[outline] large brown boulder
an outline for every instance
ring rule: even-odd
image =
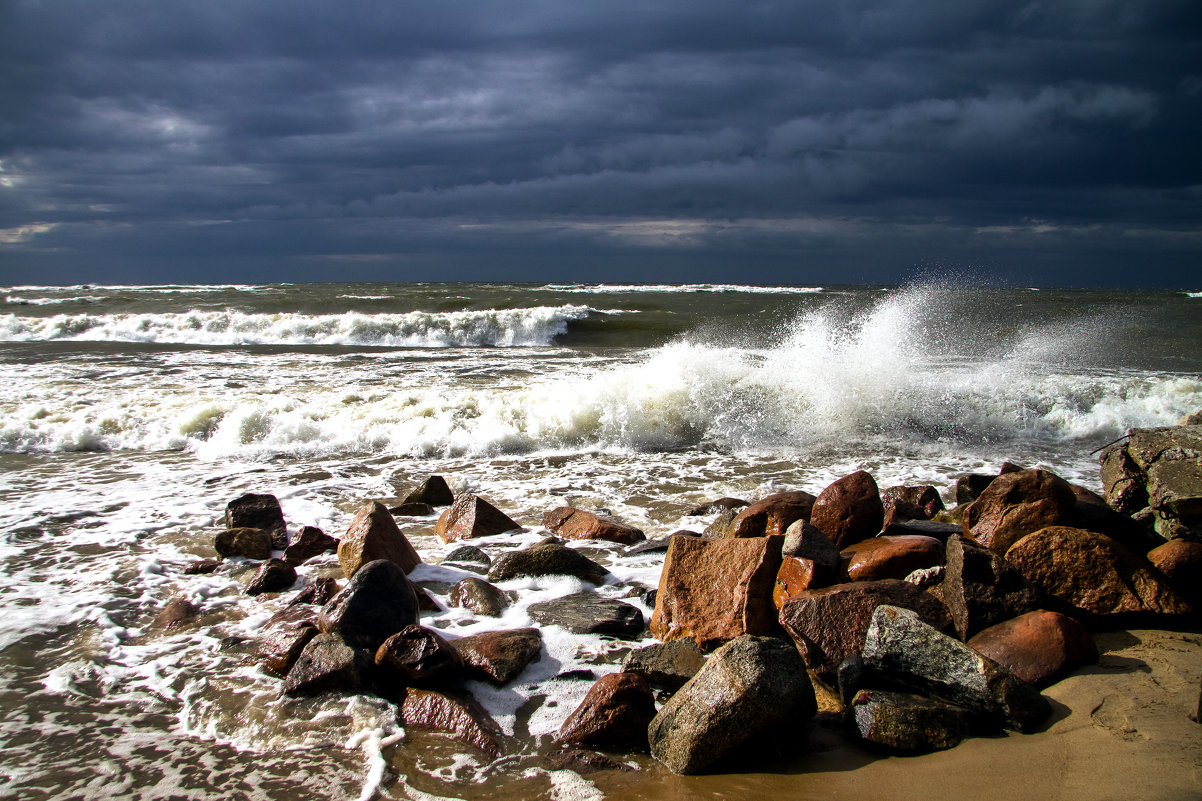
[[[418,601],[414,588],[399,565],[388,560],[380,559],[368,563],[358,570],[343,589],[321,609],[318,619],[318,627],[325,633],[339,633],[352,646],[365,649],[372,655],[387,638],[409,625],[418,623],[419,615]]]
[[[266,531],[270,536],[274,550],[283,550],[288,544],[288,537],[286,525],[278,499],[274,495],[248,493],[228,503],[225,512],[226,527],[230,529],[241,528],[256,528]]]
[[[562,506],[548,512],[542,517],[542,525],[555,535],[561,538],[571,540],[601,540],[615,542],[626,545],[633,545],[646,539],[645,534],[639,529],[605,516],[568,506]]]
[[[492,536],[522,528],[521,526],[480,496],[472,494],[462,494],[440,516],[435,526],[434,533],[447,543],[459,540]]]
[[[423,561],[403,533],[386,507],[377,502],[370,502],[360,508],[337,547],[339,561],[345,575],[350,578],[364,565],[370,562],[383,559],[397,564],[406,574]]]
[[[691,636],[705,652],[742,634],[771,634],[778,631],[772,594],[781,559],[782,536],[714,540],[673,536],[662,570],[651,625],[652,635],[663,642]]]
[[[402,725],[442,732],[478,749],[494,759],[503,754],[504,733],[494,719],[469,695],[454,694],[417,689],[410,689],[400,707],[399,718]]]
[[[881,499],[887,515],[890,507],[900,503],[917,508],[921,513],[921,517],[912,517],[908,519],[932,519],[936,513],[944,509],[943,501],[938,491],[931,485],[919,485],[917,486],[894,486],[884,489],[881,493]]]
[[[947,557],[941,589],[941,596],[950,613],[958,635],[962,640],[966,640],[981,630],[1039,608],[1043,599],[1042,592],[1028,581],[1022,573],[1002,557],[986,547],[957,535],[948,538],[946,549]]]
[[[823,490],[813,504],[810,523],[826,534],[840,549],[878,534],[882,529],[884,518],[884,510],[877,485],[871,475],[864,471],[858,471],[839,479]]]
[[[732,538],[744,538],[783,535],[788,527],[797,520],[808,520],[815,500],[812,494],[802,491],[786,491],[770,495],[744,508],[735,515],[726,530],[714,534]]]
[[[892,578],[903,579],[914,571],[944,564],[944,544],[936,538],[918,535],[872,537],[852,544],[841,552],[844,562],[843,571],[850,581],[873,581]]]
[[[1167,617],[1182,618],[1192,614],[1191,605],[1170,587],[1167,579],[1146,560],[1104,535],[1080,529],[1054,526],[1044,528],[1021,539],[1006,552],[1006,560],[1043,591],[1088,618]]]
[[[1202,544],[1177,538],[1168,542],[1148,552],[1147,557],[1151,564],[1163,573],[1175,589],[1190,601],[1197,612],[1202,606]]]
[[[949,624],[948,612],[939,601],[921,588],[902,580],[889,579],[875,582],[857,582],[806,592],[788,600],[780,612],[780,622],[793,640],[809,668],[824,678],[832,678],[842,660],[860,652],[874,609],[884,604],[912,609],[925,621],[941,629]]]
[[[982,630],[967,642],[970,647],[1001,665],[1021,679],[1036,687],[1047,686],[1078,667],[1096,662],[1099,656],[1096,645],[1087,629],[1073,618],[1048,610],[1035,610]]]
[[[534,628],[518,629],[486,632],[467,636],[451,641],[451,645],[459,652],[473,677],[487,681],[497,686],[502,686],[513,680],[531,663],[537,660],[541,654],[542,640],[539,630]]]
[[[583,745],[612,750],[646,750],[648,743],[648,725],[656,714],[655,701],[650,687],[642,677],[633,673],[617,672],[603,676],[591,687],[583,700],[561,725],[556,740],[563,744]]]
[[[1076,498],[1071,486],[1059,476],[1044,470],[1024,470],[1004,474],[995,479],[967,509],[963,519],[964,534],[1000,554],[1005,554],[1009,547],[1023,537],[1045,527],[1057,525],[1066,525],[1072,522]]]

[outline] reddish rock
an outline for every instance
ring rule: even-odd
[[[458,678],[465,670],[462,656],[447,641],[436,632],[418,625],[410,625],[388,638],[375,653],[374,661],[377,666],[400,679],[407,686],[428,684]]]
[[[278,625],[272,628],[259,646],[259,656],[265,669],[276,676],[286,676],[295,664],[304,648],[318,633],[316,626],[308,619],[300,622]]]
[[[814,560],[800,557],[783,556],[782,561],[775,580],[772,597],[774,607],[779,611],[787,600],[808,590],[818,588],[826,583],[816,580],[816,574],[821,575],[822,569]]]
[[[224,558],[233,557],[240,557],[257,560],[265,560],[271,558],[272,552],[272,546],[271,535],[265,530],[254,528],[235,528],[221,531],[215,536],[214,547],[219,556]]]
[[[274,549],[282,550],[289,544],[286,525],[279,502],[275,496],[268,494],[260,494],[248,493],[226,504],[225,520],[227,529],[244,528],[255,528],[268,532]]]
[[[1175,589],[1190,600],[1197,610],[1202,603],[1202,544],[1176,538],[1148,552],[1147,557],[1152,565],[1164,574]]]
[[[200,613],[200,609],[195,604],[183,597],[175,597],[169,601],[156,617],[154,627],[160,629],[169,630],[189,623]]]
[[[780,567],[783,536],[715,540],[673,537],[662,570],[651,627],[652,634],[663,642],[691,636],[705,652],[743,634],[763,635],[777,632],[776,613],[772,598],[776,577]]]
[[[347,644],[338,633],[319,633],[307,642],[285,678],[284,691],[288,696],[299,697],[315,696],[328,691],[358,691],[362,686],[364,677],[370,667],[370,657],[356,648]]]
[[[586,745],[599,748],[618,750],[634,749],[643,750],[647,749],[647,727],[656,713],[655,701],[650,687],[642,677],[633,673],[618,672],[605,675],[595,683],[579,706],[569,716],[561,726],[556,739],[563,744]]]
[[[889,579],[875,582],[857,582],[806,592],[787,601],[780,613],[780,622],[793,640],[810,669],[827,679],[835,675],[839,664],[848,657],[860,652],[874,609],[883,604],[914,610],[923,620],[940,629],[951,623],[947,611],[940,602],[923,590],[902,580]]]
[[[915,504],[904,500],[892,500],[884,504],[884,514],[882,526],[882,532],[889,527],[913,521],[924,521],[929,519],[922,508]]]
[[[475,677],[489,682],[497,686],[503,686],[518,676],[526,666],[539,658],[542,644],[541,635],[537,628],[518,629],[486,632],[461,638],[451,642]]]
[[[482,751],[490,757],[497,758],[503,754],[501,746],[504,736],[499,726],[475,700],[467,695],[455,695],[427,690],[410,689],[401,705],[399,717],[403,725],[443,732]]]
[[[916,486],[895,486],[887,488],[880,493],[883,505],[888,507],[890,503],[899,501],[914,505],[923,511],[923,519],[932,519],[936,513],[944,509],[944,504],[938,490],[930,485],[918,485]]]
[[[1071,523],[1077,500],[1071,486],[1061,478],[1045,470],[1023,470],[1002,475],[995,479],[967,509],[963,518],[963,528],[966,535],[1000,554],[1005,554],[1009,547],[1023,537],[1048,526],[1065,525]]]
[[[1006,552],[1006,560],[1012,564],[1029,580],[1049,595],[1090,617],[1163,617],[1182,618],[1192,614],[1191,605],[1169,586],[1167,579],[1146,560],[1104,535],[1080,529],[1055,526],[1042,529],[1019,540]]]
[[[285,562],[295,567],[323,553],[336,552],[339,543],[337,539],[326,534],[317,527],[304,526],[296,539],[284,549],[283,557]]]
[[[981,630],[1039,608],[1043,600],[1042,593],[1002,556],[979,544],[955,534],[947,540],[947,558],[941,588],[941,597],[951,614],[957,633],[961,640],[966,640]]]
[[[422,561],[385,506],[377,502],[371,502],[360,508],[337,547],[339,561],[345,575],[350,578],[365,564],[381,559],[396,563],[407,574]]]
[[[491,536],[522,528],[519,524],[479,496],[471,494],[464,494],[455,499],[454,503],[442,513],[435,526],[434,533],[447,543],[458,540]]]
[[[325,577],[314,578],[311,583],[295,595],[289,602],[289,606],[308,604],[321,606],[327,603],[338,593],[340,589],[337,583],[333,578]]]
[[[995,661],[1021,679],[1037,687],[1044,687],[1080,666],[1097,662],[1099,653],[1089,632],[1080,622],[1059,613],[1043,610],[1035,610],[985,629],[969,640],[967,644],[977,652]]]
[[[787,491],[770,495],[744,508],[735,516],[722,536],[733,538],[744,538],[783,535],[788,527],[797,520],[809,520],[815,499],[812,494],[802,491]]]
[[[273,558],[263,562],[247,586],[245,591],[247,595],[255,596],[260,594],[278,592],[289,589],[294,585],[297,579],[297,574],[294,568],[282,560]]]
[[[606,517],[565,505],[548,512],[543,516],[542,525],[557,536],[568,540],[602,540],[615,542],[626,545],[632,545],[647,539],[641,530]]]
[[[873,581],[885,579],[903,579],[914,571],[944,564],[944,544],[935,538],[915,535],[905,536],[877,536],[850,545],[841,552],[844,562],[844,571],[850,581]]]
[[[840,549],[878,534],[883,526],[884,510],[877,485],[871,475],[864,471],[857,471],[836,481],[822,491],[813,504],[810,523],[826,534]]]

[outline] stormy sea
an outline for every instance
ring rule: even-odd
[[[752,500],[783,489],[818,492],[841,475],[867,469],[879,485],[932,484],[948,499],[958,475],[997,471],[1004,461],[1047,470],[1099,490],[1096,450],[1134,427],[1169,425],[1202,407],[1202,296],[1186,291],[1100,291],[975,287],[935,281],[898,287],[681,285],[354,284],[0,287],[0,795],[15,798],[218,799],[635,798],[653,784],[664,798],[707,797],[705,780],[674,777],[646,755],[620,755],[626,769],[586,775],[547,763],[555,732],[597,676],[616,670],[634,642],[543,626],[542,654],[506,687],[466,683],[504,732],[507,752],[498,759],[438,733],[406,730],[389,701],[364,693],[289,699],[255,656],[266,623],[296,592],[250,598],[243,590],[256,564],[235,558],[208,574],[187,574],[184,567],[211,557],[227,503],[248,492],[276,495],[292,533],[313,525],[337,538],[366,499],[398,500],[432,474],[488,500],[525,528],[474,543],[493,553],[540,541],[542,514],[564,504],[608,513],[656,538],[711,522],[687,512],[724,495]],[[485,618],[448,604],[449,588],[470,571],[438,564],[454,546],[433,536],[434,515],[397,518],[425,563],[414,572],[438,604],[421,622],[451,639],[492,629],[530,627],[529,605],[582,589],[577,578],[513,579],[500,584],[512,601],[500,618]],[[664,554],[628,555],[613,542],[587,549],[613,576],[597,591],[651,612],[641,591],[656,587]],[[188,625],[162,630],[155,617],[174,598],[187,598],[200,612]],[[300,566],[296,591],[323,576],[342,577],[336,555],[327,553]]]

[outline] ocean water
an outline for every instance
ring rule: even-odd
[[[1134,427],[1166,425],[1202,407],[1202,298],[1198,292],[1112,292],[982,288],[936,282],[902,287],[802,287],[441,284],[7,287],[0,295],[0,796],[27,798],[626,798],[649,786],[674,798],[722,794],[697,780],[676,779],[643,755],[624,758],[636,772],[583,776],[544,765],[554,733],[590,685],[564,672],[615,670],[632,643],[545,629],[545,653],[509,688],[471,687],[511,737],[509,754],[496,762],[442,737],[402,729],[388,703],[363,695],[290,700],[252,658],[265,622],[289,597],[249,599],[241,590],[255,567],[235,559],[208,577],[183,575],[185,564],[209,556],[226,502],[248,491],[276,494],[292,531],[311,524],[339,537],[361,502],[402,496],[432,473],[486,497],[527,529],[482,542],[493,553],[540,540],[542,513],[563,504],[607,510],[655,537],[710,522],[685,513],[706,500],[730,494],[750,499],[787,488],[817,492],[845,473],[866,468],[880,484],[931,483],[947,493],[962,472],[996,470],[1004,460],[1044,468],[1098,489],[1095,449]],[[528,624],[528,604],[581,589],[570,579],[506,582],[517,601],[498,622],[446,608],[446,593],[466,572],[437,564],[451,548],[432,536],[434,518],[398,520],[427,563],[416,572],[445,608],[422,619],[449,637]],[[663,556],[625,557],[616,545],[589,549],[616,577],[597,592],[641,604],[631,592],[656,585]],[[194,625],[163,633],[150,625],[166,601],[186,596],[203,611]],[[303,565],[301,583],[340,572],[332,554]]]

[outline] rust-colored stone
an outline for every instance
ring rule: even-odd
[[[776,577],[780,567],[783,536],[715,540],[673,537],[662,570],[651,627],[652,634],[663,642],[691,636],[703,650],[708,651],[742,634],[764,635],[778,632],[772,595]]]
[[[938,491],[931,485],[919,485],[917,486],[895,486],[884,489],[881,493],[881,500],[887,511],[891,504],[900,502],[918,508],[922,512],[922,517],[912,517],[908,519],[932,519],[936,513],[944,509],[943,501]]]
[[[639,529],[587,511],[564,505],[546,513],[542,519],[542,525],[558,537],[571,540],[602,540],[615,542],[626,545],[632,545],[646,539],[645,534]]]
[[[337,547],[339,562],[347,578],[352,577],[364,564],[381,559],[390,561],[400,566],[405,573],[411,572],[422,560],[396,523],[386,507],[377,502],[371,502],[360,508]]]
[[[419,685],[458,678],[464,671],[464,664],[460,653],[435,631],[418,625],[410,625],[388,638],[375,652],[374,661],[377,666],[396,676],[407,685]]]
[[[1046,686],[1079,666],[1096,662],[1099,655],[1095,644],[1087,629],[1079,622],[1062,614],[1045,610],[1036,610],[985,629],[969,640],[967,644],[979,653],[997,662],[1023,680],[1037,687]]]
[[[1023,470],[1002,475],[995,479],[967,509],[963,518],[963,528],[966,535],[1000,554],[1005,554],[1009,547],[1023,537],[1048,526],[1065,525],[1071,522],[1077,500],[1071,486],[1062,478],[1045,470]]]
[[[280,625],[272,628],[259,646],[259,655],[265,669],[269,672],[281,677],[286,676],[296,662],[307,643],[319,633],[313,622],[307,620],[299,622]]]
[[[491,536],[519,529],[521,526],[487,501],[477,495],[471,494],[461,494],[440,516],[435,526],[434,533],[447,543],[459,540]]]
[[[787,600],[800,594],[812,588],[816,588],[816,574],[821,572],[821,568],[814,560],[801,557],[783,556],[780,568],[778,570],[773,590],[773,605],[779,611]]]
[[[580,704],[563,723],[556,738],[560,743],[584,745],[609,749],[632,749],[645,750],[647,746],[647,726],[656,714],[655,701],[650,687],[642,677],[633,673],[618,672],[605,675],[594,684]]]
[[[944,544],[935,538],[918,535],[875,536],[848,546],[841,553],[844,560],[844,571],[850,581],[874,581],[884,579],[903,579],[913,571],[944,564]]]
[[[810,523],[826,534],[840,549],[878,534],[883,526],[884,510],[877,485],[871,475],[864,471],[858,471],[839,479],[823,490],[813,504]]]
[[[541,653],[542,640],[540,632],[534,628],[518,629],[486,632],[461,638],[451,642],[475,677],[499,686],[503,686],[518,676],[528,664],[537,660]]]
[[[501,756],[503,752],[501,745],[504,735],[496,721],[469,695],[455,695],[427,690],[410,689],[401,705],[399,716],[403,725],[433,730],[446,733],[494,758]]]
[[[1189,599],[1197,610],[1202,602],[1202,544],[1176,538],[1148,552],[1147,557],[1151,563],[1166,576],[1173,587]]]
[[[785,491],[768,496],[742,509],[732,520],[724,535],[733,538],[744,538],[783,535],[789,526],[797,520],[809,520],[815,498],[812,494],[802,491]]]

